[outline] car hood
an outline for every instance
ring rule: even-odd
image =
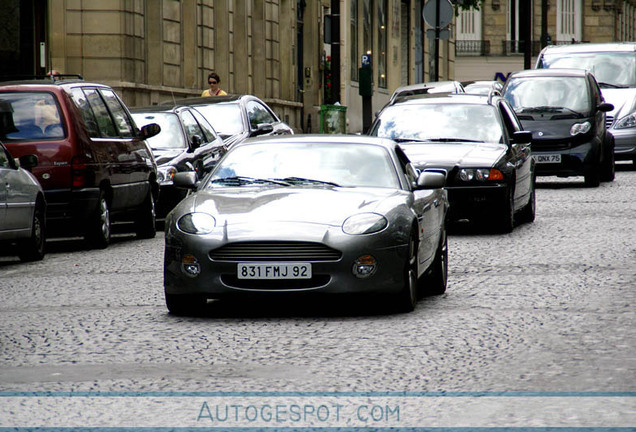
[[[167,163],[174,159],[183,153],[186,149],[155,149],[151,149],[157,165],[162,165]]]
[[[415,165],[421,169],[428,168],[442,168],[449,171],[456,166],[469,167],[493,167],[502,157],[505,153],[507,148],[503,145],[480,143],[451,143],[435,144],[427,143],[423,144],[415,143],[401,143],[400,145],[409,158]]]
[[[548,140],[571,139],[572,137],[570,133],[572,126],[577,123],[582,123],[589,120],[593,127],[595,123],[593,119],[587,118],[581,118],[577,119],[563,119],[551,120],[547,119],[535,120],[521,120],[524,130],[532,131],[533,136],[533,140]]]
[[[634,108],[636,96],[636,88],[624,88],[620,89],[608,88],[603,88],[602,91],[605,101],[614,105],[614,110],[608,113],[608,115],[618,119],[630,114]]]
[[[227,225],[274,223],[296,223],[340,226],[348,216],[368,212],[382,213],[385,208],[393,208],[396,200],[404,200],[404,192],[395,189],[363,188],[304,187],[253,187],[231,188],[221,191],[201,191],[183,200],[173,212],[176,217],[191,212],[203,212],[215,216],[217,225]]]

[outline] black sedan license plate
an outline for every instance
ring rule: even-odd
[[[266,263],[238,263],[237,268],[237,275],[238,279],[310,279],[312,276],[312,270],[311,263],[281,263],[270,262]]]

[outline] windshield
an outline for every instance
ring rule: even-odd
[[[493,143],[503,142],[503,128],[496,114],[495,107],[488,105],[466,104],[431,104],[421,105],[398,105],[386,108],[380,115],[371,135],[396,139],[431,140],[475,141]]]
[[[187,146],[183,132],[177,115],[173,113],[132,113],[133,119],[139,128],[152,123],[157,123],[161,128],[160,133],[146,140],[153,150],[154,149],[186,148]]]
[[[219,135],[229,136],[241,133],[246,130],[243,119],[240,106],[238,103],[214,103],[216,104],[203,105],[194,107],[209,121]]]
[[[547,54],[542,57],[540,68],[574,68],[585,69],[593,73],[600,85],[609,84],[613,86],[636,87],[636,55],[632,52],[606,52],[604,53],[578,53],[556,54]]]
[[[373,145],[362,145],[342,143],[331,144],[315,143],[260,143],[237,147],[229,152],[219,163],[207,183],[207,188],[225,187],[257,183],[270,183],[286,185],[312,184],[328,184],[346,187],[366,187],[399,188],[399,180],[390,156],[385,148]]]
[[[530,77],[528,78],[511,78],[506,88],[504,96],[514,108],[517,113],[532,112],[533,108],[545,111],[553,111],[583,114],[590,113],[590,97],[584,77]]]
[[[64,138],[64,130],[58,105],[52,94],[44,92],[16,92],[14,93],[0,93],[0,114],[1,118],[0,139],[7,140],[27,140],[60,139]]]

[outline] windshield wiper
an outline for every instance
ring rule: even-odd
[[[521,108],[517,113],[533,113],[546,112],[551,113],[567,111],[579,117],[584,117],[583,113],[578,112],[567,107],[553,106],[541,106],[537,107],[529,107]]]
[[[323,184],[332,186],[336,187],[340,187],[340,185],[336,183],[328,181],[298,177],[288,177],[281,179],[274,179],[277,181],[284,182],[289,185],[290,184],[312,183],[313,184]]]
[[[429,138],[425,141],[436,142],[467,142],[482,143],[485,141],[481,140],[477,140],[462,138],[451,138],[441,137],[439,138]]]
[[[614,84],[605,82],[598,82],[598,83],[600,87],[613,88],[629,88],[629,86],[627,85]]]
[[[399,143],[410,142],[425,142],[429,140],[414,138],[390,138],[394,141]]]
[[[232,177],[227,177],[215,179],[211,180],[210,183],[215,183],[231,185],[236,186],[240,186],[254,184],[260,184],[267,183],[274,184],[282,186],[290,186],[290,183],[284,181],[273,179],[256,178],[243,176],[230,176]]]

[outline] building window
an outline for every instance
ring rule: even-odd
[[[350,47],[351,81],[358,81],[359,54],[358,41],[358,0],[351,0],[350,7]]]
[[[372,61],[376,61],[373,58],[373,26],[372,28],[373,20],[373,13],[372,4],[371,0],[363,0],[363,15],[362,19],[363,35],[363,54],[372,54]],[[360,59],[356,59],[356,63],[360,61]]]
[[[557,0],[557,32],[556,39],[557,43],[570,43],[581,39],[581,4],[580,0]]]
[[[387,45],[387,16],[386,16],[388,5],[386,0],[379,0],[377,11],[378,15],[378,51],[377,59],[378,81],[378,86],[381,88],[387,88]]]

